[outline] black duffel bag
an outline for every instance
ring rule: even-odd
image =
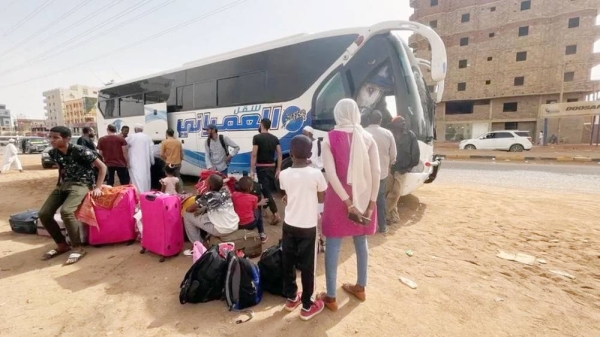
[[[278,296],[283,296],[283,267],[282,252],[281,239],[278,245],[270,247],[262,253],[258,265],[260,272],[260,281],[262,290]]]

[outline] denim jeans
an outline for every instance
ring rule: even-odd
[[[342,238],[337,238],[327,237],[326,242],[327,248],[325,254],[325,263],[326,279],[327,297],[336,298],[336,291],[337,271],[340,251],[342,242]],[[360,236],[354,236],[353,238],[357,260],[357,280],[356,284],[360,286],[366,287],[367,281],[368,257],[368,249],[367,238],[364,234]]]
[[[384,233],[387,227],[386,222],[386,184],[387,178],[383,178],[385,179],[380,180],[380,185],[377,197],[377,209],[378,231]]]

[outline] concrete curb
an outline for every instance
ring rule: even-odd
[[[455,154],[448,155],[440,154],[440,156],[444,159],[471,160],[489,160],[502,161],[506,160],[511,161],[545,161],[568,162],[579,162],[583,163],[588,162],[593,162],[600,163],[600,158],[596,158],[579,156],[571,156],[549,157],[532,157],[530,156],[524,157],[516,155],[502,155],[498,156],[482,155],[477,155]]]

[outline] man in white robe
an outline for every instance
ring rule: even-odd
[[[138,124],[134,129],[135,133],[127,137],[127,141],[129,148],[128,154],[130,167],[129,171],[130,173],[131,181],[135,186],[139,193],[147,192],[151,190],[151,167],[154,163],[153,148],[153,142],[150,136],[143,133],[143,126]]]
[[[12,165],[15,164],[18,170],[21,172],[23,171],[21,163],[17,155],[18,151],[15,145],[14,146],[15,140],[11,138],[5,149],[3,156],[2,166],[0,168],[0,173],[5,173],[9,171]]]

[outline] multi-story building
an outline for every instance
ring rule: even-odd
[[[599,0],[410,0],[415,11],[410,19],[430,26],[443,38],[448,54],[448,70],[442,102],[437,106],[436,127],[438,139],[454,141],[478,136],[490,130],[515,129],[531,131],[532,136],[543,128],[539,117],[540,105],[548,103],[582,101],[591,93],[600,90],[600,85],[591,80],[591,69],[600,63],[600,53],[594,53],[594,44],[600,37],[600,27],[597,20],[600,8]],[[589,142],[589,117],[574,117],[560,120],[552,119],[549,124],[548,135],[557,134],[562,141],[569,143]],[[419,57],[430,58],[428,44],[424,39],[411,38],[411,44]]]
[[[64,121],[64,125],[70,128],[74,134],[81,134],[83,127],[89,127],[96,128],[96,112],[97,98],[91,97],[83,97],[63,102],[65,108],[63,116]]]
[[[46,120],[42,119],[30,119],[20,115],[16,122],[16,128],[19,135],[24,136],[47,136],[47,129]]]
[[[66,110],[65,102],[83,98],[92,98],[97,99],[98,92],[98,88],[81,85],[74,85],[68,88],[60,88],[49,90],[43,93],[48,127],[50,127],[61,125],[66,125],[66,121],[64,115]]]
[[[0,104],[0,131],[11,131],[13,127],[12,122],[12,120],[10,110],[8,110],[4,104]]]

